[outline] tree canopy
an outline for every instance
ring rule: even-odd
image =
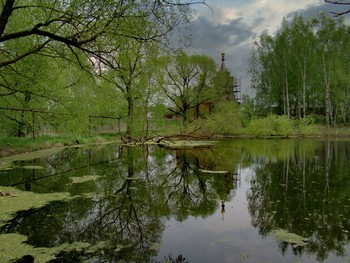
[[[321,121],[328,125],[348,121],[349,115],[349,92],[348,63],[345,55],[349,52],[349,41],[347,32],[350,28],[340,19],[335,19],[323,13],[318,17],[307,20],[298,14],[290,21],[284,19],[281,28],[274,37],[264,33],[256,44],[256,53],[252,56],[250,69],[253,85],[256,90],[256,101],[260,108],[260,113],[267,113],[272,112],[300,118],[315,115],[319,117]]]
[[[217,70],[215,61],[211,58],[205,55],[190,55],[183,51],[179,51],[173,56],[168,56],[163,59],[164,80],[162,82],[162,88],[170,102],[171,106],[168,108],[173,114],[181,116],[184,124],[190,119],[189,110],[197,108],[197,112],[196,115],[198,115],[198,106],[214,99],[215,90],[213,90],[213,79]]]
[[[41,115],[35,122],[42,124],[43,118],[57,128],[61,118],[68,122],[67,116],[58,113],[76,113],[71,122],[74,127],[77,123],[86,125],[84,129],[88,128],[88,114],[112,114],[117,117],[121,115],[123,101],[119,99],[120,93],[116,96],[110,96],[106,83],[98,79],[111,69],[116,77],[125,82],[126,78],[127,66],[126,60],[131,59],[130,54],[139,52],[138,58],[144,55],[147,43],[153,43],[159,47],[167,44],[169,35],[175,27],[188,21],[190,14],[189,6],[193,4],[205,4],[204,1],[168,1],[162,0],[130,1],[114,0],[92,1],[83,0],[63,1],[31,0],[27,1],[19,0],[7,0],[0,3],[0,107],[17,109],[21,111],[6,111],[0,116],[3,128],[7,134],[27,134],[33,127],[35,118]],[[43,112],[32,117],[23,110],[34,110]],[[45,114],[51,112],[57,115],[53,116]],[[119,81],[119,91],[123,90]],[[79,115],[80,121],[74,121]],[[138,59],[137,63],[145,61]],[[71,129],[77,131],[77,126]],[[137,79],[132,85],[136,85]]]
[[[32,0],[28,1],[14,0],[8,0],[2,3],[2,10],[0,14],[0,43],[2,43],[2,55],[0,67],[10,65],[32,54],[37,53],[54,56],[61,51],[60,55],[65,55],[70,52],[76,55],[79,49],[89,58],[94,57],[108,62],[104,56],[116,47],[103,44],[100,42],[107,39],[112,35],[116,38],[126,37],[143,41],[147,41],[159,39],[168,33],[178,24],[187,19],[186,9],[191,2],[165,1],[128,1],[114,0],[92,1],[81,0],[67,1],[52,1]],[[146,19],[154,24],[156,29],[149,36],[141,36],[129,26],[130,21],[141,21]],[[26,41],[26,47],[19,52],[10,44]]]

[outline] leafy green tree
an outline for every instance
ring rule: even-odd
[[[216,93],[216,91],[211,87],[212,81],[216,71],[216,65],[213,59],[204,55],[189,55],[183,51],[179,51],[173,56],[164,57],[164,79],[161,87],[172,105],[168,108],[173,114],[180,115],[185,126],[190,119],[190,110],[195,109],[205,102],[211,101]]]
[[[90,75],[80,69],[77,65],[61,60],[52,60],[45,57],[34,54],[18,62],[10,68],[3,68],[0,73],[0,88],[3,93],[0,97],[0,107],[3,107],[1,118],[6,121],[1,125],[2,129],[6,130],[8,135],[16,135],[24,136],[34,130],[38,135],[39,129],[53,132],[54,129],[62,131],[60,127],[63,120],[65,121],[64,129],[68,132],[70,130],[79,131],[73,122],[69,126],[70,118],[68,114],[72,114],[76,119],[75,124],[80,123],[83,130],[85,121],[76,121],[83,115],[88,115],[88,112],[92,105],[90,101],[93,93],[94,81]],[[5,110],[7,107],[14,110]]]
[[[260,36],[255,53],[251,59],[250,70],[253,86],[257,90],[256,95],[257,107],[264,109],[263,113],[273,112],[279,114],[284,114],[290,117],[294,116],[305,117],[310,114],[325,114],[326,125],[334,124],[336,116],[340,115],[342,120],[346,119],[347,103],[341,97],[346,98],[348,93],[348,79],[340,76],[345,75],[348,63],[343,54],[349,53],[348,37],[346,33],[347,27],[342,20],[336,20],[322,13],[320,17],[306,20],[300,15],[295,16],[291,21],[284,19],[280,30],[273,37],[265,33]]]
[[[289,31],[285,30],[288,36],[288,46],[290,54],[290,60],[295,79],[293,90],[294,90],[295,111],[297,116],[301,117],[301,116],[305,117],[307,115],[309,98],[311,92],[307,90],[311,88],[311,77],[313,68],[312,65],[315,61],[315,52],[314,48],[316,43],[314,34],[310,25],[310,21],[306,21],[301,15],[296,15],[293,19],[289,27]]]
[[[115,86],[115,92],[120,92],[126,101],[127,109],[126,115],[127,117],[127,136],[135,135],[136,113],[137,107],[143,106],[141,98],[144,97],[146,101],[143,103],[147,104],[151,94],[147,90],[151,85],[150,81],[152,77],[153,72],[156,72],[154,62],[157,58],[157,54],[156,50],[160,48],[156,43],[152,43],[125,38],[123,40],[111,38],[111,41],[115,41],[115,45],[118,45],[118,49],[110,53],[108,59],[111,63],[106,70],[102,69],[101,72],[102,78]],[[134,31],[138,30],[140,37],[143,33],[146,39],[148,35],[153,35],[154,25],[146,20],[141,24],[136,24],[132,27]]]
[[[70,1],[42,1],[37,0],[25,1],[7,0],[2,2],[0,16],[0,41],[4,46],[0,67],[8,66],[32,54],[45,51],[52,55],[56,54],[51,44],[57,44],[69,52],[75,53],[80,50],[89,57],[95,56],[105,61],[104,54],[108,54],[110,47],[105,45],[100,45],[100,40],[110,34],[114,34],[116,38],[123,37],[145,41],[155,40],[166,34],[180,22],[186,19],[186,13],[191,2],[167,1],[155,1],[151,0],[126,2],[119,0],[97,1],[84,1],[80,0]],[[146,18],[152,20],[157,26],[157,31],[145,38],[135,34],[127,25],[128,21],[133,20],[141,21]],[[20,41],[28,41],[27,49],[17,52],[9,46]]]
[[[277,87],[273,83],[276,78],[274,78],[277,74],[277,81],[280,82],[279,80],[280,76],[285,76],[277,73],[279,72],[274,70],[275,65],[278,65],[278,63],[274,61],[275,57],[273,53],[274,47],[274,39],[266,33],[263,33],[260,37],[259,41],[255,42],[256,49],[252,56],[250,60],[250,64],[249,71],[251,75],[252,86],[256,91],[256,103],[258,108],[258,112],[262,115],[267,114],[278,101],[280,94],[283,90],[275,88]],[[288,82],[286,78],[285,82],[287,92],[288,90]],[[284,69],[284,67],[279,67],[279,69]]]
[[[166,43],[168,33],[179,24],[188,20],[189,8],[191,1],[157,1],[153,0],[139,1],[123,1],[119,0],[97,1],[84,1],[80,0],[68,1],[61,1],[33,0],[27,1],[17,0],[7,0],[2,2],[0,9],[0,99],[6,100],[3,105],[10,107],[18,106],[12,102],[20,103],[24,109],[34,108],[33,100],[41,100],[45,110],[53,104],[57,107],[57,102],[68,102],[72,106],[79,95],[87,94],[92,98],[91,91],[84,93],[89,89],[75,84],[81,80],[80,75],[85,73],[78,73],[75,79],[69,78],[66,91],[59,94],[52,91],[57,82],[52,80],[51,66],[61,59],[77,65],[84,71],[95,74],[99,72],[98,67],[114,67],[116,63],[110,54],[119,50],[120,46],[128,40],[143,43],[161,42]],[[74,108],[87,116],[88,111],[97,112],[92,103],[80,100],[80,105],[84,105],[84,109],[78,107]],[[32,83],[45,82],[45,78],[49,84],[50,89],[41,89],[39,93]],[[17,122],[22,131],[29,121],[16,117],[12,121]],[[152,30],[146,34],[138,29],[145,23],[152,24]],[[62,74],[59,78],[64,82],[64,74],[68,75],[66,69],[62,68]],[[30,85],[15,78],[16,75],[30,83]],[[59,62],[63,68],[71,67],[63,62]],[[84,78],[85,84],[95,83],[93,79],[87,82]],[[63,103],[60,108],[72,108]],[[72,91],[72,86],[76,86],[77,91]],[[59,118],[53,119],[54,122],[58,122]],[[60,86],[55,89],[63,91]],[[58,76],[59,70],[53,76]],[[141,25],[137,27],[129,25]],[[82,123],[76,120],[76,124]],[[48,66],[46,71],[44,65]],[[30,102],[31,106],[26,105]]]
[[[334,110],[337,106],[338,101],[335,101],[333,97],[336,92],[335,77],[335,72],[344,66],[341,62],[345,61],[342,59],[344,52],[348,52],[348,48],[344,50],[344,47],[350,48],[349,47],[346,42],[346,27],[342,20],[336,20],[331,18],[324,13],[322,13],[318,19],[315,19],[315,27],[317,30],[317,37],[318,41],[317,50],[320,55],[319,59],[319,63],[322,67],[321,68],[322,83],[324,88],[324,96],[326,120],[327,126],[334,124]]]

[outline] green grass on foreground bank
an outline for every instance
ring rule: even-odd
[[[33,139],[29,137],[25,138],[13,137],[4,138],[0,139],[0,157],[1,157],[28,152],[56,147],[72,146],[73,145],[86,144],[101,143],[109,141],[117,141],[117,135],[109,134],[108,135],[88,136],[56,136],[52,137],[48,136],[43,136]]]

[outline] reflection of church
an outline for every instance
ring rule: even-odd
[[[224,201],[222,201],[221,204],[221,208],[222,220],[224,220],[225,206]]]
[[[229,197],[230,199],[231,190],[235,189],[236,185],[237,187],[238,179],[238,175],[236,172],[228,171],[227,173],[222,175],[224,177],[222,178],[224,181],[226,183],[221,186],[223,187],[217,190],[219,191],[217,191],[220,197],[221,201],[221,210],[222,220],[224,220],[224,215],[226,211],[225,208],[225,202],[226,202]]]

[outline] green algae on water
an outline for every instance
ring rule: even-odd
[[[285,242],[293,245],[293,247],[299,247],[306,246],[308,243],[309,239],[306,238],[298,235],[294,233],[288,232],[287,230],[281,229],[276,229],[271,232],[272,237],[275,239],[275,240]]]
[[[63,148],[54,148],[26,153],[18,154],[0,158],[0,172],[10,170],[14,168],[13,166],[13,162],[18,161],[23,161],[32,160],[34,159],[46,157],[50,155],[55,154],[63,150],[65,148],[61,147]],[[25,166],[24,169],[39,169],[39,168],[39,166]],[[42,168],[40,168],[40,169],[44,169]]]
[[[53,154],[56,154],[60,152],[65,148],[63,147],[55,148],[55,147],[53,148],[31,152],[19,154],[9,156],[0,158],[0,163],[5,162],[10,163],[16,161],[20,161],[31,160],[39,158],[43,158]]]
[[[15,188],[9,187],[0,187],[1,191],[9,193],[9,196],[0,196],[0,227],[5,222],[11,219],[13,214],[19,211],[24,210],[28,210],[28,209],[41,207],[47,204],[52,201],[64,200],[68,200],[74,198],[68,193],[49,193],[41,194],[30,192],[22,191]]]
[[[10,233],[8,234],[0,234],[0,245],[1,243],[0,252],[0,262],[10,262],[17,259],[21,258],[26,255],[31,255],[35,258],[35,262],[42,263],[55,259],[55,255],[62,251],[68,251],[73,249],[77,250],[84,249],[90,246],[90,244],[81,242],[75,242],[71,244],[66,243],[56,247],[49,247],[51,248],[43,247],[34,247],[29,245],[24,242],[28,241],[26,236],[14,233]]]

